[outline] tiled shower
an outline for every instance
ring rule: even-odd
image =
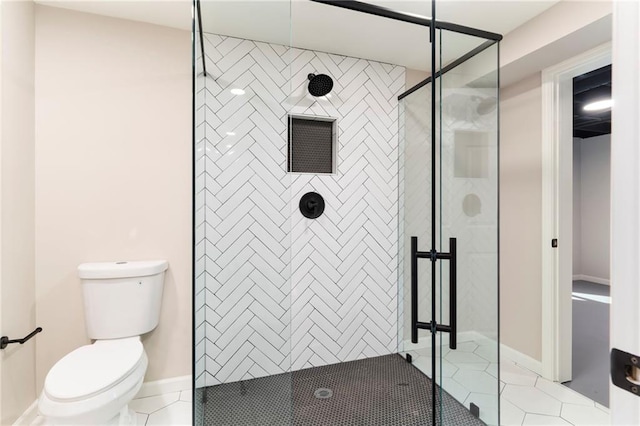
[[[194,149],[195,339],[194,368],[196,424],[415,424],[424,424],[438,412],[438,424],[481,424],[498,424],[498,372],[497,281],[497,123],[497,41],[438,29],[438,78],[408,85],[406,66],[296,46],[295,31],[282,30],[280,37],[262,38],[236,27],[219,19],[219,31],[195,31]],[[292,118],[332,123],[332,167],[322,173],[290,172],[295,143]],[[418,236],[418,250],[427,251],[434,239],[433,255],[449,251],[449,237],[458,240],[457,298],[451,297],[452,281],[447,263],[440,259],[432,270],[426,258],[414,272],[409,240]],[[483,370],[475,374],[482,386],[441,376],[455,356],[472,347],[484,355]],[[423,326],[412,341],[412,302],[415,298],[419,322],[429,322],[432,304],[436,302],[437,339]],[[311,192],[322,195],[325,209],[318,218],[306,218],[303,213],[301,198]],[[312,96],[307,86],[314,74],[330,75],[334,88],[325,96]],[[456,335],[460,351],[449,340],[443,330]],[[291,16],[284,6],[280,12],[291,20],[295,14],[292,2]],[[321,148],[307,142],[312,158]],[[465,358],[457,356],[465,369]]]

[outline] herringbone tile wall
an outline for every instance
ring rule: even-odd
[[[404,90],[404,68],[377,62],[209,34],[204,37],[209,77],[197,93],[196,104],[196,348],[196,386],[211,385],[397,352],[398,118],[396,96]],[[332,175],[286,174],[287,114],[333,117],[338,120],[337,173]],[[327,209],[316,221],[304,218],[298,210],[299,198],[310,190],[324,196]],[[307,94],[307,74],[312,72],[329,74],[335,82],[330,98],[314,98]],[[238,97],[229,91],[239,87],[246,92]]]

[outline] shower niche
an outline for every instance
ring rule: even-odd
[[[288,124],[288,139],[287,172],[300,173],[329,174],[336,173],[337,166],[336,162],[337,154],[337,134],[338,130],[337,119],[328,117],[289,115]]]

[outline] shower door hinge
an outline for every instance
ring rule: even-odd
[[[473,402],[471,403],[470,404],[470,411],[473,416],[477,418],[480,418],[480,410],[479,406],[473,403]]]

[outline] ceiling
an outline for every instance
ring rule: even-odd
[[[401,65],[414,69],[429,71],[429,33],[427,28],[335,7],[314,3],[308,0],[202,0],[203,31],[214,33],[305,48]],[[495,1],[477,0],[440,0],[437,4],[437,20],[452,22],[501,34],[505,34],[554,5],[558,0],[533,0]],[[70,1],[56,0],[35,0],[38,3],[96,14],[145,22],[187,30],[191,30],[191,0],[137,0],[133,1],[103,0]],[[443,62],[448,62],[471,50],[483,41],[473,37],[454,33],[445,33],[442,38]],[[430,1],[404,0],[365,0],[370,3],[400,11],[430,17],[431,7]]]
[[[574,137],[587,138],[611,133],[611,109],[600,111],[584,111],[584,106],[589,103],[599,100],[611,98],[611,84],[612,80],[611,69],[610,65],[573,78],[573,131]]]
[[[186,30],[191,30],[191,11],[192,0],[129,0],[125,1],[119,0],[34,0],[35,3],[100,15],[142,22]]]
[[[202,0],[203,28],[205,32],[214,33],[327,52],[401,65],[413,69],[430,71],[429,28],[305,0],[282,1],[264,0],[230,1]],[[492,1],[476,0],[444,1],[437,2],[437,20],[448,21],[501,34],[505,34],[555,4],[558,0],[548,1]],[[481,44],[485,40],[457,33],[448,32],[442,36],[443,64],[454,60]],[[368,0],[369,3],[407,13],[430,16],[431,3],[427,1],[387,0]]]

